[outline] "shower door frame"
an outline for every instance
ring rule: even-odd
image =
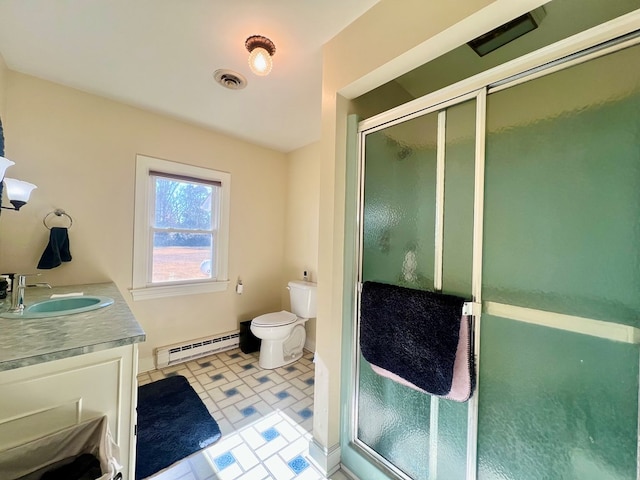
[[[471,101],[475,101],[476,127],[474,133],[475,138],[474,173],[474,204],[472,290],[472,298],[474,306],[474,359],[477,369],[479,358],[480,307],[481,299],[482,234],[482,223],[484,191],[484,149],[485,131],[486,87],[445,101],[394,120],[367,128],[361,128],[367,121],[360,122],[359,139],[359,218],[364,219],[364,191],[365,147],[364,136],[409,120],[433,113],[438,112],[436,182],[435,256],[434,263],[434,291],[442,290],[444,200],[446,117],[447,109]],[[409,476],[379,455],[371,448],[357,438],[359,385],[356,378],[354,389],[352,440],[355,445],[382,464],[387,471],[396,477],[405,480],[412,480]],[[468,402],[467,445],[475,445],[478,406],[476,392]],[[361,221],[358,238],[358,255],[357,300],[362,286],[363,224]],[[431,396],[430,432],[437,429],[439,397]],[[437,478],[434,435],[431,434],[429,470],[429,477]],[[359,329],[356,328],[354,338],[354,357],[356,373],[360,371],[359,340]],[[467,451],[467,465],[470,465],[469,457],[475,459],[476,451]],[[359,319],[359,300],[356,304],[355,318]]]
[[[480,352],[480,317],[482,269],[482,255],[486,102],[487,95],[640,43],[640,9],[632,12],[509,62],[360,122],[357,126],[357,141],[354,149],[351,169],[355,184],[347,182],[347,223],[345,230],[343,353],[342,381],[343,385],[341,455],[344,468],[349,471],[352,464],[359,468],[368,468],[368,479],[389,478],[412,480],[407,475],[363,442],[357,437],[360,362],[359,353],[359,301],[362,279],[365,141],[366,135],[385,128],[474,99],[476,107],[473,250],[472,271],[472,291],[475,321],[474,326],[476,372],[479,372]],[[491,303],[484,306],[483,312],[509,314],[512,318],[594,336],[632,343],[640,343],[640,329],[619,324],[600,324],[594,320],[585,324],[583,319],[566,315],[552,314],[543,318],[517,307]],[[477,376],[475,393],[469,402],[467,429],[467,453],[466,480],[477,480],[478,397],[481,378]],[[441,134],[438,127],[438,156],[436,196],[436,213],[435,282],[437,287],[442,265],[442,215],[444,157],[440,158]],[[637,479],[640,480],[640,441],[637,441]],[[550,324],[558,321],[560,326]],[[432,475],[430,460],[430,480]]]

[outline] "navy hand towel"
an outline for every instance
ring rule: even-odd
[[[404,379],[421,389],[434,395],[445,396],[451,391],[455,361],[460,331],[460,323],[462,308],[465,300],[458,297],[373,282],[365,282],[362,289],[360,316],[360,345],[362,354],[367,361]]]
[[[59,266],[63,262],[69,262],[72,258],[69,245],[68,229],[63,227],[52,227],[50,230],[50,237],[49,242],[44,251],[37,266],[38,269],[51,269]]]

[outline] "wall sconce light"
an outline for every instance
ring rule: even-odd
[[[16,163],[0,155],[0,209],[18,210],[28,202],[31,193],[37,186],[28,182],[5,177],[5,170]],[[3,183],[6,188],[7,196],[13,207],[2,206],[2,197]]]
[[[250,53],[248,61],[251,71],[257,75],[261,76],[265,76],[269,74],[273,66],[272,58],[276,50],[274,43],[269,39],[263,36],[257,35],[252,35],[245,42],[245,46]]]

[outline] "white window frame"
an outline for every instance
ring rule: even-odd
[[[169,161],[137,154],[136,161],[134,223],[133,275],[131,294],[135,301],[173,296],[225,291],[229,285],[228,274],[229,226],[231,174],[226,172]],[[220,183],[219,208],[219,221],[215,254],[217,279],[201,279],[174,284],[164,285],[150,283],[149,274],[152,264],[150,233],[153,225],[154,191],[150,179],[150,171]]]

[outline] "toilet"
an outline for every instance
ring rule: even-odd
[[[290,293],[291,307],[292,312],[284,311],[269,313],[254,318],[251,323],[250,330],[257,337],[261,339],[261,343],[259,359],[259,367],[266,369],[274,369],[294,362],[301,357],[306,338],[305,324],[308,319],[316,317],[316,284],[308,281],[290,281],[287,287]]]

